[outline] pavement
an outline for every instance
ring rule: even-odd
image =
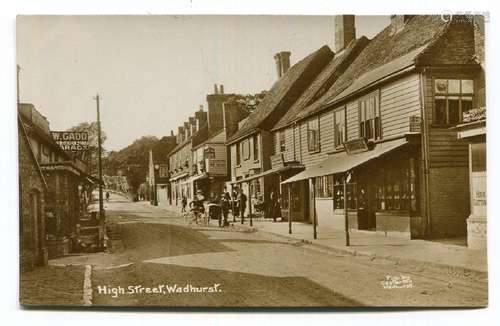
[[[26,307],[41,306],[80,306],[84,304],[83,299],[84,267],[76,265],[72,266],[56,266],[50,265],[48,266],[38,267],[33,270],[26,271],[22,270],[20,274],[19,295],[19,300],[20,304]]]
[[[367,231],[358,231],[350,232],[350,246],[345,246],[345,232],[324,226],[317,226],[317,240],[313,236],[313,225],[305,223],[292,222],[292,234],[289,234],[288,222],[275,222],[271,220],[253,219],[253,227],[260,232],[266,232],[285,238],[303,242],[321,250],[350,254],[356,256],[378,257],[405,264],[422,265],[438,269],[443,269],[453,273],[463,274],[467,275],[473,273],[481,277],[487,277],[487,251],[470,249],[461,244],[450,244],[448,239],[442,241],[416,240],[387,236],[378,233]],[[179,214],[179,208],[160,202],[158,206],[172,213]],[[248,217],[245,221],[245,227],[250,229]],[[244,228],[238,221],[236,224],[239,228]]]

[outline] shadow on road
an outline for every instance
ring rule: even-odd
[[[135,223],[117,224],[113,226],[116,239],[121,241],[124,247],[124,251],[116,254],[120,256],[123,263],[134,262],[158,258],[194,254],[232,251],[232,249],[215,240],[210,239],[202,233],[195,230],[179,226],[167,224],[151,224],[139,222]]]
[[[241,243],[260,244],[280,244],[289,245],[292,243],[288,242],[274,241],[268,240],[264,240],[258,239],[260,240],[250,239],[239,239],[227,238],[223,238],[221,239],[217,239],[217,241],[225,243]]]

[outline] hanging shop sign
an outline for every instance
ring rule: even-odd
[[[54,140],[61,148],[62,150],[67,151],[84,151],[88,149],[88,132],[79,132],[57,131],[52,131],[51,133]]]

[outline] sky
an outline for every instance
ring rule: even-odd
[[[281,51],[291,51],[291,65],[326,44],[334,51],[334,18],[330,16],[150,16],[19,16],[17,20],[17,62],[20,67],[20,101],[33,104],[49,121],[51,130],[65,130],[79,123],[96,120],[95,94],[100,93],[102,127],[108,138],[104,145],[107,150],[119,150],[144,135],[166,136],[180,125],[202,105],[206,106],[206,95],[214,92],[214,84],[223,84],[225,93],[251,94],[269,89],[277,79],[274,54]],[[371,38],[390,23],[389,16],[356,16],[356,37],[364,35]]]

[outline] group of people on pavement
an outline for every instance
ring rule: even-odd
[[[231,193],[225,188],[220,196],[216,196],[210,200],[207,200],[201,189],[198,189],[192,201],[190,202],[188,208],[188,200],[186,196],[182,194],[181,205],[181,212],[186,213],[187,209],[204,214],[206,212],[205,205],[208,206],[208,214],[211,215],[211,209],[217,209],[215,215],[221,216],[220,226],[225,226],[229,225],[228,218],[229,211],[231,211],[234,217],[239,216],[242,222],[243,220],[244,222],[248,199],[242,188],[236,187]],[[278,193],[272,190],[268,202],[265,206],[265,214],[270,217],[276,222],[276,218],[280,216],[279,197]]]
[[[229,211],[231,210],[234,216],[239,215],[242,220],[244,220],[247,203],[247,197],[241,189],[235,188],[231,195],[225,187],[224,190],[220,196],[220,198],[212,198],[212,200],[207,200],[201,189],[198,189],[193,199],[189,204],[189,210],[202,213],[206,213],[205,206],[206,204],[210,209],[213,204],[217,205],[217,208],[212,209],[220,209],[220,214],[222,217],[221,226],[225,226],[229,225],[228,218]],[[188,198],[183,194],[181,201],[182,209],[181,207],[181,212],[187,212],[188,206]]]

